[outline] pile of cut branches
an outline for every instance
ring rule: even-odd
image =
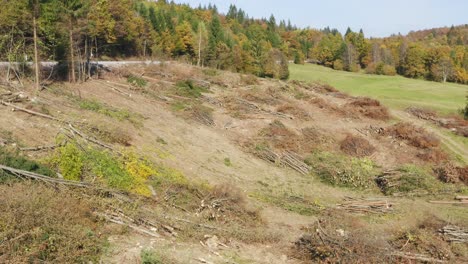
[[[373,213],[377,214],[393,212],[394,208],[394,203],[390,202],[387,198],[375,198],[357,199],[349,197],[346,197],[344,202],[338,205],[338,208],[345,210],[352,213]]]

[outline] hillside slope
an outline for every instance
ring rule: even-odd
[[[74,85],[63,83],[52,84],[38,94],[23,88],[1,85],[2,105],[0,109],[1,135],[3,148],[44,164],[66,179],[73,179],[110,189],[110,195],[99,195],[89,201],[92,213],[100,216],[92,221],[108,228],[100,238],[109,242],[109,248],[94,254],[105,263],[136,263],[151,257],[169,263],[297,263],[336,261],[399,262],[425,258],[440,261],[463,262],[468,256],[466,244],[454,244],[437,232],[449,224],[466,229],[467,210],[462,205],[432,204],[428,200],[451,201],[455,195],[466,194],[466,170],[453,163],[444,152],[437,137],[417,127],[395,122],[387,109],[374,99],[351,97],[327,85],[298,82],[283,82],[171,63],[158,66],[136,66],[114,69],[97,79]],[[88,201],[89,191],[59,187],[54,189],[37,182],[31,188],[49,188],[58,195],[67,195]],[[30,240],[14,239],[21,234],[19,227],[15,232],[2,227],[7,247],[21,248],[24,243],[35,243],[34,236]],[[6,251],[0,247],[0,260],[13,261],[32,253],[28,251]],[[436,179],[448,166],[457,172],[447,184]],[[57,261],[58,256],[51,253],[28,257]],[[118,173],[128,173],[132,185],[124,185]],[[15,188],[25,190],[21,181]],[[114,160],[120,162],[117,167],[112,167]]]

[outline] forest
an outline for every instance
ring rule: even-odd
[[[193,7],[164,0],[155,1],[136,0],[3,0],[0,12],[0,61],[19,62],[21,66],[40,61],[58,61],[61,66],[54,74],[58,77],[74,82],[86,79],[89,74],[87,65],[94,60],[116,60],[132,58],[163,60],[178,60],[197,65],[279,79],[288,79],[288,63],[315,63],[336,69],[355,72],[362,71],[371,74],[394,75],[445,82],[468,83],[468,25],[456,26],[411,32],[405,36],[398,34],[383,38],[367,38],[362,30],[356,32],[349,28],[343,36],[337,29],[298,28],[289,21],[277,21],[273,14],[268,18],[252,18],[243,10],[232,4],[226,14],[220,13],[215,5]],[[32,75],[28,67],[11,67],[17,75]]]

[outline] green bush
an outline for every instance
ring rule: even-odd
[[[122,121],[127,120],[131,123],[136,126],[141,126],[141,122],[142,116],[138,114],[133,113],[126,109],[117,109],[106,105],[96,100],[92,99],[91,100],[87,99],[75,99],[78,100],[78,106],[82,109],[91,111],[102,114],[117,120]]]
[[[202,71],[205,75],[210,76],[215,76],[219,75],[219,72],[215,69],[209,68],[205,68],[207,69],[203,69]]]
[[[131,75],[127,77],[127,82],[133,85],[141,88],[142,87],[146,86],[148,82],[144,79],[143,78],[132,75]]]
[[[184,80],[186,81],[181,81],[177,82],[176,87],[176,94],[180,96],[188,97],[193,98],[200,98],[202,95],[202,93],[206,93],[210,91],[206,88],[199,86],[195,85],[192,80]]]
[[[332,185],[365,189],[372,187],[374,184],[374,179],[378,172],[376,165],[369,158],[355,158],[344,155],[327,152],[318,151],[311,154],[305,161],[311,167],[313,172],[320,177],[323,181]]]
[[[143,250],[142,250],[140,255],[142,264],[165,264],[162,259],[161,256],[154,251],[149,249],[145,249]]]
[[[60,154],[60,159],[57,159],[57,165],[65,179],[71,180],[80,181],[82,173],[84,155],[82,153],[75,144],[66,144],[58,148],[59,156]]]
[[[5,166],[10,167],[35,173],[51,177],[55,177],[55,173],[51,169],[46,166],[39,163],[26,158],[22,156],[17,153],[12,152],[0,147],[0,164]],[[4,176],[8,174],[0,170],[0,176]]]
[[[50,164],[60,170],[66,179],[75,180],[85,180],[97,182],[109,187],[146,196],[151,196],[151,191],[148,185],[150,184],[156,187],[173,186],[184,186],[190,184],[183,174],[178,171],[168,168],[156,165],[143,156],[138,155],[132,151],[127,151],[116,155],[111,152],[85,145],[84,149],[78,146],[76,142],[68,142],[56,149],[54,153],[49,159]]]

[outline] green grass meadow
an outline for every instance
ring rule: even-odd
[[[324,82],[329,84],[344,92],[348,93],[355,96],[368,96],[379,100],[389,107],[399,109],[404,109],[410,106],[414,106],[430,108],[435,110],[442,114],[451,114],[455,113],[460,109],[465,106],[465,97],[468,93],[468,86],[451,83],[442,83],[411,79],[406,78],[399,76],[387,76],[371,75],[363,73],[354,73],[342,71],[338,71],[325,67],[311,64],[301,65],[289,64],[290,79],[295,80]]]

